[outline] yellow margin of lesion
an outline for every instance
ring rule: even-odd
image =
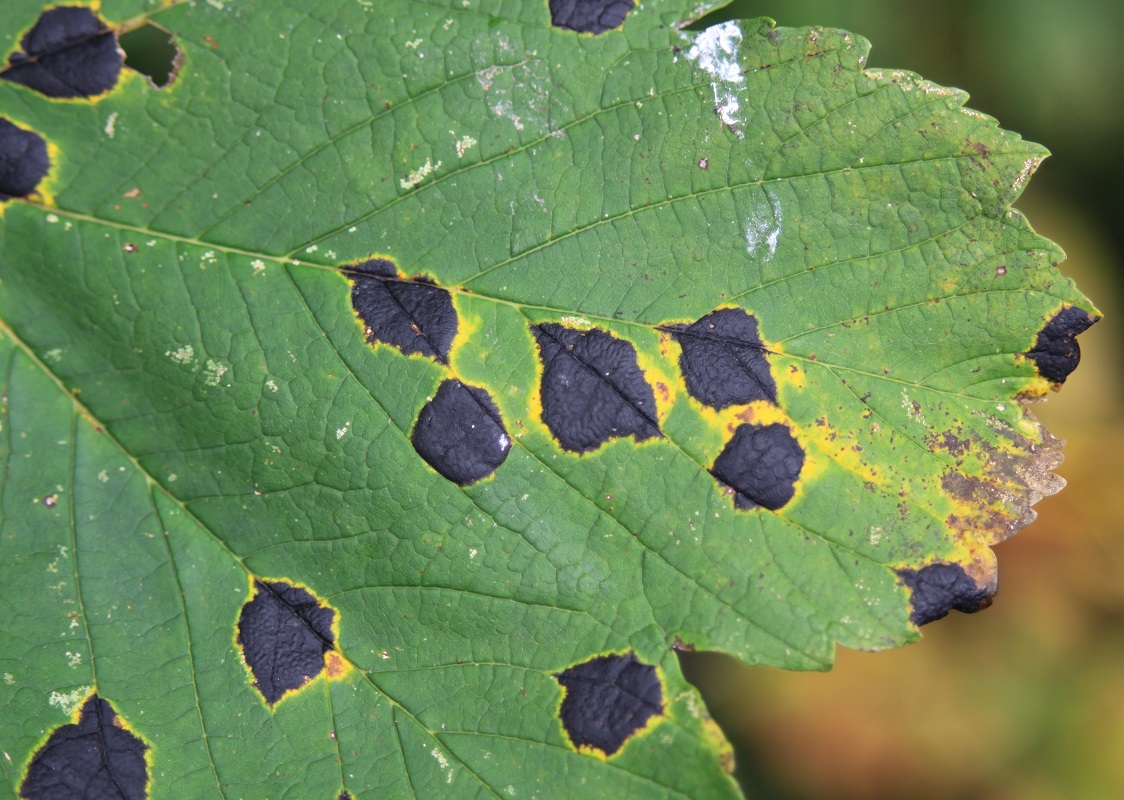
[[[249,594],[240,607],[239,620],[243,608],[255,599],[258,593],[255,583],[283,583],[306,592],[315,599],[319,607],[331,610],[333,614],[331,629],[333,637],[332,648],[324,656],[324,665],[318,674],[301,686],[285,690],[280,698],[271,705],[265,700],[264,695],[256,685],[255,676],[246,659],[244,651],[239,639],[239,630],[237,621],[233,627],[233,643],[246,672],[255,695],[268,710],[274,712],[279,705],[288,698],[299,693],[323,678],[325,681],[342,679],[348,676],[355,667],[339,650],[341,612],[321,597],[307,585],[287,577],[277,578],[248,574]]]
[[[610,650],[592,654],[553,673],[555,679],[568,669],[583,665],[594,659],[614,656],[627,657],[629,653],[633,654],[637,662],[654,668],[660,685],[662,707],[660,712],[649,717],[645,724],[629,734],[616,752],[610,755],[599,748],[588,745],[575,745],[570,736],[562,719],[561,708],[569,692],[568,688],[559,682],[560,693],[558,701],[555,706],[555,716],[562,731],[565,741],[575,751],[604,762],[621,755],[627,746],[633,739],[648,734],[665,719],[672,720],[672,716],[667,695],[667,681],[663,668],[658,664],[647,664],[641,660],[631,648],[622,650]]]
[[[91,686],[83,697],[74,707],[68,716],[69,722],[47,728],[32,747],[26,762],[20,771],[20,786],[25,781],[31,764],[53,735],[66,724],[78,725],[81,719],[83,709],[92,697],[96,695],[102,700],[109,703],[114,716],[115,725],[133,735],[144,745],[145,777],[144,797],[150,796],[153,778],[153,761],[154,745],[123,716],[111,699],[98,695],[97,686]]]

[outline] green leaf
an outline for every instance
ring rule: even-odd
[[[0,175],[15,175],[0,217],[3,506],[0,653],[0,764],[12,793],[37,791],[28,777],[81,731],[126,727],[130,752],[103,760],[102,773],[153,797],[639,796],[734,797],[727,744],[678,668],[676,648],[721,649],[753,664],[826,670],[837,646],[879,650],[916,639],[918,623],[987,604],[995,588],[993,545],[1028,523],[1034,501],[1058,489],[1059,446],[1024,407],[1077,366],[1076,338],[1099,314],[1056,268],[1063,255],[1010,207],[1046,152],[962,106],[967,96],[906,73],[865,69],[867,42],[846,32],[737,21],[696,34],[681,28],[709,8],[677,0],[611,4],[587,34],[584,3],[416,2],[104,1],[96,12],[109,29],[159,23],[181,49],[182,67],[161,90],[127,64],[106,94],[53,100],[12,79],[0,83]],[[9,54],[19,52],[44,6],[23,0],[0,7]],[[84,55],[89,36],[60,45],[58,59]],[[148,785],[136,787],[136,754],[144,755]]]

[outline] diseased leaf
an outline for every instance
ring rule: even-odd
[[[866,70],[867,42],[846,32],[734,21],[693,34],[682,26],[710,9],[683,1],[506,3],[471,0],[276,4],[258,0],[162,4],[106,0],[94,11],[64,6],[99,25],[82,42],[102,41],[89,74],[114,69],[107,87],[52,99],[15,80],[0,84],[0,456],[5,468],[0,536],[0,749],[9,786],[39,781],[42,748],[95,698],[142,743],[146,797],[213,797],[736,796],[727,746],[679,669],[675,647],[718,649],[752,663],[794,669],[829,668],[837,645],[878,650],[915,640],[920,624],[988,604],[997,584],[992,546],[1031,521],[1036,500],[1058,489],[1059,444],[1025,409],[1078,365],[1077,338],[1100,314],[1056,269],[1062,253],[1010,208],[1046,152],[963,106],[967,96],[903,72]],[[159,24],[181,54],[163,90],[120,63],[119,30]],[[31,46],[48,5],[24,0],[0,6],[10,64]]]

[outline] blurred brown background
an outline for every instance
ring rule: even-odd
[[[1056,435],[1067,440],[1066,461],[1059,471],[1070,483],[1061,494],[1040,502],[1038,521],[998,548],[1001,589],[993,608],[972,617],[956,613],[925,628],[921,643],[879,655],[840,650],[835,671],[821,674],[747,668],[726,657],[695,653],[685,665],[736,748],[740,778],[750,798],[979,798],[987,800],[1124,799],[1124,391],[1118,256],[1124,246],[1124,101],[1124,3],[1104,0],[737,0],[706,21],[770,16],[783,26],[822,25],[848,29],[872,40],[871,67],[908,69],[971,93],[970,105],[1053,151],[1018,204],[1038,231],[1059,243],[1070,256],[1063,268],[1107,316],[1080,339],[1084,361],[1063,389],[1034,411]]]

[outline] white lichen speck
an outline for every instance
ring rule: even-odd
[[[463,157],[466,152],[478,144],[477,140],[471,136],[465,135],[455,142],[455,147],[458,157],[459,158]]]
[[[443,164],[440,160],[434,165],[429,157],[424,164],[416,169],[410,172],[406,178],[400,180],[400,186],[404,189],[410,189],[414,188]]]

